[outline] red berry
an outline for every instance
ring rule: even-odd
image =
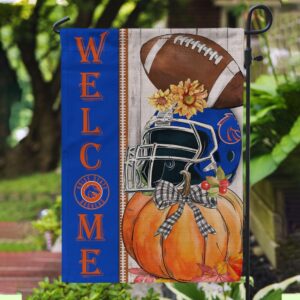
[[[201,184],[201,188],[204,190],[209,190],[210,189],[210,185],[207,181],[203,181]]]
[[[219,193],[222,194],[226,194],[227,190],[227,187],[221,186],[219,188]]]
[[[229,181],[226,179],[222,179],[222,181],[221,179],[219,183],[220,187],[225,187],[226,189],[229,185]]]

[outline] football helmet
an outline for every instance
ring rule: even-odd
[[[128,148],[126,156],[125,167],[125,189],[127,192],[144,191],[150,191],[154,190],[156,181],[165,180],[177,185],[182,182],[181,170],[188,170],[191,174],[191,184],[198,184],[208,176],[216,176],[216,170],[220,165],[224,171],[226,176],[230,182],[233,180],[241,157],[241,132],[236,118],[230,109],[216,109],[206,108],[203,113],[198,113],[189,119],[185,117],[180,116],[172,111],[162,112],[156,112],[146,125],[143,132],[141,144],[137,146]]]

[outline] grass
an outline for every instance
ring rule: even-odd
[[[60,180],[60,174],[56,172],[49,172],[51,173],[35,174],[14,179],[2,180],[0,183],[0,222],[9,222],[32,221],[37,219],[41,210],[51,207],[53,205],[56,195],[59,195],[61,187]],[[31,235],[22,240],[10,241],[0,241],[0,252],[16,252],[35,251],[43,249],[44,240],[42,236],[36,235]]]
[[[1,180],[0,185],[0,194],[21,193],[33,194],[46,193],[60,193],[60,174],[56,172],[50,172],[48,173],[42,173],[34,174],[29,176],[25,176],[14,179]]]
[[[39,213],[42,209],[49,208],[53,201],[50,197],[40,197],[40,198],[29,200],[15,199],[11,199],[3,201],[0,201],[0,222],[7,222],[12,221],[10,222],[27,221],[34,220],[38,217]]]
[[[54,201],[55,195],[60,194],[60,175],[56,172],[49,172],[51,173],[38,174],[22,177],[16,179],[4,180],[0,181],[0,221],[28,221],[35,220],[42,209],[49,208]]]
[[[28,243],[26,242],[22,243],[18,242],[11,242],[9,243],[0,243],[0,252],[22,252],[33,251],[37,251],[42,249],[43,248],[36,243],[32,242]]]

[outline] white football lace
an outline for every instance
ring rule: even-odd
[[[185,36],[180,35],[176,37],[175,36],[174,43],[175,45],[178,41],[181,46],[183,46],[187,47],[191,46],[191,50],[196,50],[197,47],[197,51],[199,54],[201,53],[205,56],[209,55],[209,60],[214,60],[214,62],[216,65],[220,63],[220,62],[223,58],[223,56],[221,55],[216,51],[210,47],[209,47],[205,44],[201,44],[200,41],[194,40],[193,38]]]

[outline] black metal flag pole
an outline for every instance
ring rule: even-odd
[[[250,79],[251,75],[251,66],[252,60],[261,61],[263,57],[262,56],[252,57],[251,39],[252,35],[256,35],[264,33],[269,30],[272,24],[273,18],[270,8],[264,5],[256,5],[251,7],[248,13],[246,24],[245,32],[246,38],[245,61],[246,77],[246,149],[245,153],[246,167],[245,177],[246,183],[244,212],[244,267],[245,267],[244,274],[246,278],[246,300],[250,300],[250,232],[250,134],[251,130],[250,119],[250,87],[251,83]],[[252,19],[254,12],[259,10],[264,11],[266,22],[266,27],[259,29],[252,29]]]

